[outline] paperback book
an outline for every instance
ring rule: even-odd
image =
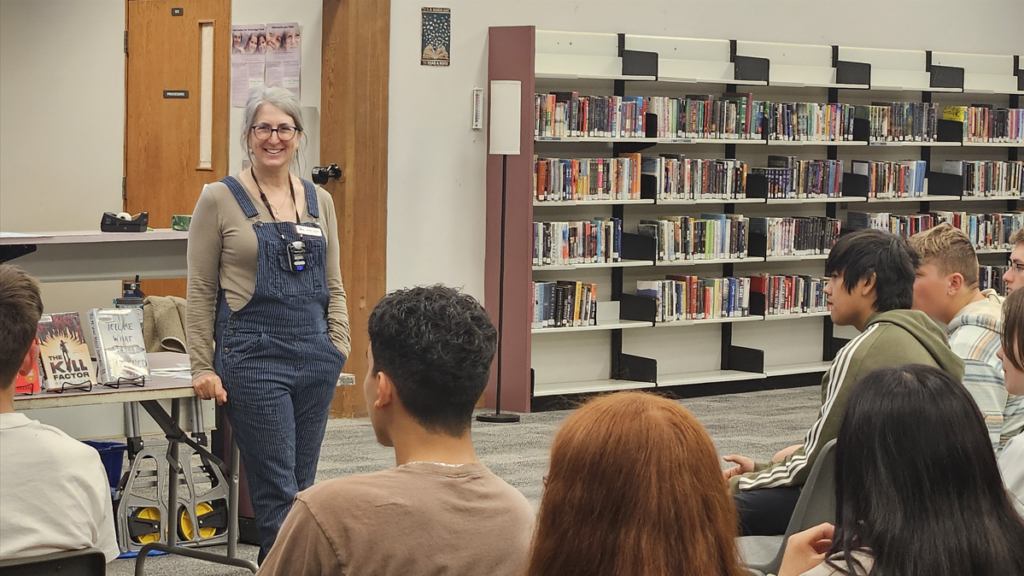
[[[97,357],[97,380],[101,383],[114,383],[126,380],[135,381],[144,381],[150,377],[150,373],[142,330],[142,310],[138,308],[125,308],[121,309],[91,309],[88,314],[94,347]]]
[[[765,257],[796,257],[828,254],[838,240],[841,230],[841,220],[829,217],[759,217],[750,219],[751,242],[763,243]]]
[[[668,275],[665,280],[637,280],[637,296],[653,298],[656,302],[655,323],[680,321],[749,317],[750,291],[750,279],[730,277],[724,278],[700,278],[696,276],[686,276]]]
[[[655,238],[657,262],[672,262],[682,260],[738,259],[747,258],[748,242],[748,218],[742,215],[732,214],[702,214],[699,218],[687,216],[668,216],[658,220],[640,220],[637,229],[638,235]]]
[[[867,198],[896,198],[921,197],[926,194],[925,179],[927,168],[927,162],[920,160],[890,161],[855,160],[851,161],[851,173],[867,177]]]
[[[621,220],[616,218],[599,219],[589,221],[555,222],[533,222],[533,266],[565,266],[621,262],[622,226]]]
[[[670,154],[663,154],[657,157],[643,157],[642,162],[642,178],[655,189],[657,198],[661,200],[700,200],[737,199],[746,197],[747,164],[739,160],[729,159],[689,159],[682,155]]]
[[[1022,177],[1024,177],[1024,161],[1017,160],[1007,161],[984,161],[948,160],[943,162],[943,172],[947,174],[954,174],[962,176],[963,184],[962,192],[964,196],[977,197],[993,197],[1020,196],[1022,189]]]
[[[759,304],[754,307],[755,313],[762,312],[768,316],[774,316],[825,312],[830,310],[824,290],[828,279],[806,275],[762,275],[751,277],[751,291]]]
[[[59,391],[78,388],[91,388],[96,382],[89,350],[84,337],[79,314],[75,312],[42,315],[37,328],[37,337],[39,341],[43,380],[42,389],[50,391]]]
[[[597,285],[573,281],[533,282],[533,310],[532,329],[594,326],[598,323],[597,300]]]

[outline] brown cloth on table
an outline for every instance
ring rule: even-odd
[[[160,352],[168,352],[187,353],[187,343],[184,329],[186,309],[186,300],[176,296],[147,296],[144,301],[144,340],[147,353]]]

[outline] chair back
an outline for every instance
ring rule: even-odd
[[[104,553],[99,550],[90,548],[82,550],[65,551],[36,556],[0,560],[0,576],[105,576],[106,562]]]
[[[776,574],[780,568],[788,539],[794,534],[825,522],[835,522],[835,498],[834,489],[835,467],[835,439],[824,445],[814,463],[803,487],[784,535],[778,543],[770,542],[772,549],[778,545],[778,550],[774,558],[767,563],[748,562],[747,568],[760,571],[766,574]],[[748,538],[765,538],[763,537],[745,537],[740,540]]]
[[[786,538],[794,534],[826,522],[834,523],[836,506],[834,485],[835,473],[835,448],[836,440],[831,440],[822,449],[812,468],[807,481],[802,490],[786,531]]]

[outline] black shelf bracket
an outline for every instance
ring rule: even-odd
[[[0,263],[5,263],[10,261],[32,253],[37,250],[37,246],[33,244],[28,244],[20,245],[4,245],[0,246]]]
[[[734,65],[734,79],[740,81],[758,81],[769,82],[770,76],[770,60],[766,58],[743,56],[737,54],[737,40],[730,40],[730,60]]]

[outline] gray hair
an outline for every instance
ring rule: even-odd
[[[265,104],[270,104],[277,107],[290,116],[299,132],[299,139],[304,133],[304,125],[300,105],[297,99],[288,89],[277,86],[267,86],[263,85],[252,89],[243,113],[241,137],[241,143],[251,165],[252,161],[251,150],[249,146],[249,136],[257,115]],[[305,147],[305,140],[301,138],[299,148],[291,160],[292,170],[301,173],[301,157]]]

